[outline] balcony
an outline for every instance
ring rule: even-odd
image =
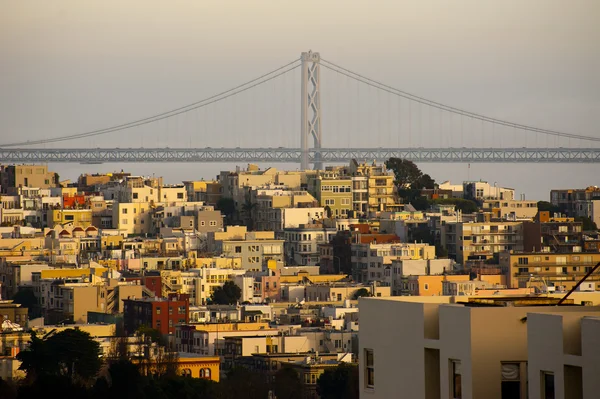
[[[527,264],[520,264],[517,262],[513,262],[513,267],[529,267],[527,268],[538,267],[542,268],[545,267],[592,267],[598,262],[597,260],[593,262],[569,262],[565,263],[549,262],[531,262]]]

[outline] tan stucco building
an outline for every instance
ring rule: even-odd
[[[458,297],[392,297],[388,298],[360,298],[359,303],[361,322],[359,336],[360,398],[450,398],[477,399],[526,398],[529,390],[529,398],[534,398],[536,379],[528,369],[528,360],[533,362],[532,367],[548,369],[550,363],[543,359],[527,359],[531,354],[542,352],[536,345],[565,343],[566,353],[572,353],[577,346],[576,329],[569,330],[575,321],[589,316],[600,317],[600,307],[572,306],[540,306],[545,303],[555,304],[557,300],[544,298],[489,297],[485,299]],[[537,321],[538,314],[563,316],[567,326],[566,340],[554,338],[531,344],[527,337],[537,337],[542,328],[537,322],[529,328],[529,317]],[[595,325],[586,327],[585,336],[590,345],[599,339],[590,334]],[[590,360],[577,360],[593,366],[597,360],[597,349],[593,349]],[[560,360],[572,363],[576,360],[556,355]],[[552,319],[559,335],[561,331],[556,320]],[[560,345],[553,353],[562,350]],[[464,303],[453,303],[458,299]]]

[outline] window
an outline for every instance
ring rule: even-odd
[[[502,363],[501,368],[502,377],[501,388],[501,399],[511,399],[513,398],[517,399],[521,397],[521,369],[519,363]]]
[[[177,193],[177,198],[179,199],[183,199],[184,197],[183,198],[183,193]]]
[[[209,222],[210,226],[214,227],[217,226],[217,222],[213,220]]]
[[[128,209],[127,208],[123,208],[122,210],[122,214],[127,214],[128,213]]]
[[[132,195],[133,199],[138,199],[138,193],[133,193]]]
[[[522,257],[518,258],[518,264],[521,265],[527,265],[528,263],[528,258],[520,258]]]
[[[374,353],[373,349],[364,349],[365,365],[365,386],[369,388],[374,388]]]
[[[161,309],[162,308],[158,307],[156,309],[156,314],[159,315],[161,314]]]
[[[554,399],[555,397],[554,374],[555,373],[545,371],[541,371],[541,399]]]
[[[424,286],[424,290],[428,290],[429,288],[429,287],[428,283],[425,283]]]
[[[554,259],[556,259],[556,264],[566,264],[567,260],[566,256],[558,256]]]
[[[462,399],[462,387],[461,372],[462,374],[461,367],[461,360],[450,360],[451,372],[451,391],[453,399]]]
[[[235,249],[235,253],[241,253],[242,251],[242,247],[240,246],[236,246]]]

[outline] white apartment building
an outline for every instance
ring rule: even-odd
[[[388,243],[384,244],[362,243],[362,244],[351,244],[351,256],[352,270],[358,279],[357,281],[365,283],[376,281],[384,283],[391,287],[393,279],[391,266],[394,259],[424,259],[426,260],[435,258],[435,247],[425,243]]]
[[[483,260],[491,258],[495,253],[499,253],[505,251],[523,251],[523,226],[522,222],[476,222],[446,223],[441,229],[441,245],[448,250],[448,256],[455,259],[458,263],[463,264],[466,260],[473,259],[478,259]]]
[[[247,271],[261,271],[266,268],[269,260],[279,261],[282,262],[284,255],[283,240],[274,239],[274,232],[247,232],[246,227],[240,226],[228,226],[226,232],[212,232],[208,233],[208,247],[209,251],[213,251],[217,254],[232,258],[235,257],[241,259],[241,267]]]
[[[336,233],[336,228],[327,228],[320,224],[308,224],[293,228],[286,228],[284,231],[284,241],[285,257],[288,265],[316,265],[320,260],[320,255],[319,244],[324,244],[329,243],[331,239]]]
[[[538,212],[537,201],[523,200],[484,200],[482,207],[483,212],[488,212],[492,214],[492,217],[499,218],[505,220],[519,220],[528,219],[533,220]]]
[[[161,270],[162,293],[163,297],[167,296],[169,292],[176,292],[190,295],[189,303],[193,306],[202,306],[208,303],[215,289],[222,286],[228,281],[236,281],[235,279],[244,275],[245,271],[240,269],[207,268],[191,269],[188,271]],[[252,298],[253,294],[253,283],[249,289],[247,280],[242,282],[246,284],[242,288],[242,295],[248,298]]]
[[[598,320],[600,308],[584,306],[539,306],[534,297],[531,306],[521,306],[506,296],[480,299],[464,297],[459,298],[465,303],[454,303],[459,297],[426,297],[360,298],[359,305],[361,319],[359,335],[359,370],[360,398],[368,399],[408,398],[452,398],[471,399],[596,397],[600,387],[597,372],[600,360]],[[548,396],[552,387],[554,396]]]

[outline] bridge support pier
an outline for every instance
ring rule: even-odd
[[[301,81],[301,170],[309,169],[309,142],[311,135],[314,140],[314,148],[318,150],[322,148],[321,113],[320,104],[320,54],[311,52],[303,52],[301,56],[302,67]],[[314,158],[314,169],[323,170],[323,163],[321,160],[321,152],[316,150]]]

